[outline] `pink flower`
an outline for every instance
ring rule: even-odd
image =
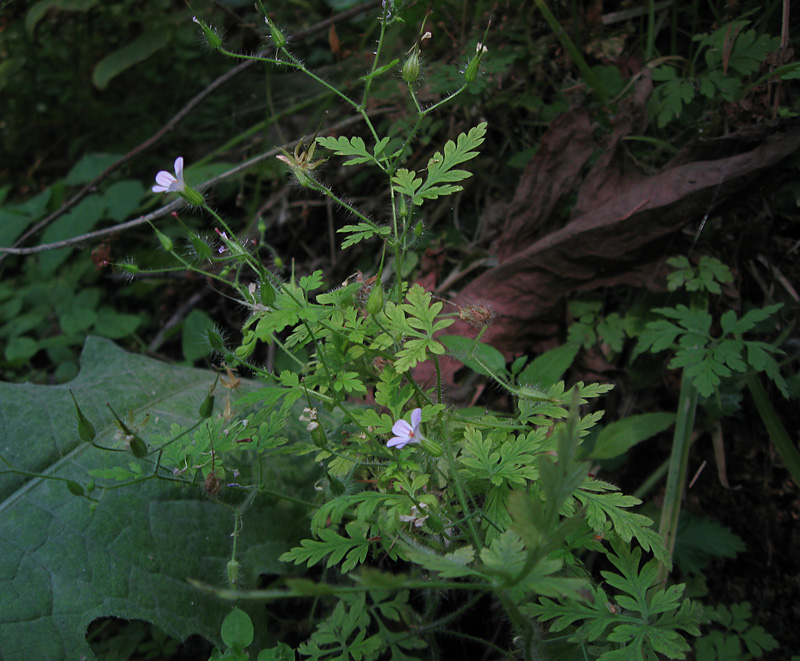
[[[397,447],[399,450],[409,443],[421,443],[422,437],[419,428],[421,421],[421,408],[415,408],[411,414],[411,424],[403,419],[398,420],[392,427],[392,432],[394,435],[387,443],[387,447]]]
[[[178,157],[174,163],[175,175],[167,171],[162,170],[158,172],[155,178],[157,184],[151,188],[154,193],[166,192],[175,192],[180,193],[184,191],[185,187],[183,171],[184,169],[184,161],[183,157]]]
[[[204,204],[204,199],[202,194],[196,190],[186,185],[184,179],[184,161],[183,157],[177,157],[174,163],[175,174],[163,170],[158,172],[155,178],[157,184],[151,188],[154,193],[177,193],[187,202],[193,206],[200,206]]]

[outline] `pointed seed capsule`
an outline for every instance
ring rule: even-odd
[[[91,423],[82,412],[71,390],[70,393],[76,408],[78,423],[78,429],[79,437],[82,441],[91,443],[96,436],[96,431]]]

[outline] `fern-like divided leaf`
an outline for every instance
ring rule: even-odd
[[[607,556],[620,573],[608,571],[600,572],[608,583],[619,592],[615,604],[601,587],[591,588],[591,598],[585,601],[562,599],[560,603],[543,597],[538,604],[530,604],[522,608],[526,613],[542,621],[555,620],[549,625],[552,633],[578,623],[577,630],[568,637],[573,642],[592,642],[603,636],[614,645],[600,656],[598,661],[625,661],[654,658],[656,653],[671,659],[685,659],[690,648],[680,632],[682,630],[694,636],[698,635],[702,606],[681,598],[685,585],[675,585],[668,588],[657,584],[658,561],[654,559],[640,568],[641,549],[631,550],[625,543],[613,543],[614,551]]]
[[[350,156],[351,158],[345,161],[343,165],[353,165],[365,163],[372,163],[383,169],[384,167],[376,157],[383,152],[390,138],[383,138],[374,148],[372,154],[369,153],[363,139],[359,137],[348,138],[343,136],[338,138],[330,137],[317,137],[317,143],[339,156]]]
[[[638,505],[642,502],[632,496],[623,494],[612,484],[598,480],[590,479],[585,482],[575,496],[586,509],[588,523],[596,531],[600,532],[605,529],[607,519],[611,524],[613,529],[624,542],[630,542],[634,537],[644,549],[653,553],[655,558],[671,568],[671,559],[660,535],[651,528],[652,520],[645,516],[626,509]]]
[[[343,536],[331,529],[324,529],[319,532],[320,540],[302,540],[301,545],[281,555],[280,560],[297,564],[306,563],[310,567],[320,562],[327,556],[326,568],[341,563],[341,571],[346,573],[365,560],[371,543],[366,537],[364,530],[359,522],[351,522],[345,526],[348,537]]]
[[[485,121],[467,132],[459,135],[456,143],[449,141],[445,144],[443,152],[436,152],[429,160],[427,166],[427,176],[424,181],[416,172],[402,168],[397,171],[392,180],[394,191],[410,197],[413,204],[422,205],[426,199],[434,199],[461,191],[463,187],[453,184],[472,176],[468,171],[453,168],[458,165],[474,158],[478,155],[477,148],[483,143],[487,125]]]

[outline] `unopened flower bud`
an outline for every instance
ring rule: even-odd
[[[327,477],[329,484],[330,491],[333,496],[340,496],[344,494],[346,490],[345,486],[340,480],[333,476],[327,473]]]
[[[418,221],[415,226],[413,232],[415,238],[419,238],[422,235],[424,228],[422,221]]]
[[[242,344],[234,349],[234,354],[237,359],[244,360],[250,357],[254,351],[256,346],[256,335],[251,331],[247,331],[243,337]]]
[[[274,304],[276,295],[275,290],[271,283],[267,279],[262,279],[259,290],[260,298],[262,304],[268,307]]]

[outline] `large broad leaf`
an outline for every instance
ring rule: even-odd
[[[659,412],[634,415],[612,423],[608,425],[600,431],[594,449],[591,454],[592,458],[599,459],[608,459],[616,457],[628,451],[633,445],[650,438],[670,427],[675,422],[675,413]]]
[[[197,633],[220,645],[219,628],[231,606],[192,588],[185,580],[190,577],[212,584],[223,584],[234,524],[233,509],[208,498],[199,487],[188,487],[157,480],[106,492],[93,512],[87,499],[73,495],[65,482],[0,472],[0,657],[6,661],[40,659],[94,659],[84,634],[92,620],[106,616],[155,622],[170,635],[182,639]],[[98,433],[96,442],[110,447],[115,444],[108,401],[122,414],[131,406],[137,416],[149,412],[152,416],[143,438],[173,423],[185,424],[196,421],[198,409],[215,377],[208,371],[174,367],[123,351],[107,340],[89,338],[84,348],[80,376],[65,386],[47,386],[0,384],[0,452],[17,470],[69,479],[85,487],[89,470],[128,465],[139,462],[130,454],[103,452],[79,440],[70,388]],[[285,573],[277,557],[298,542],[305,515],[257,500],[246,512],[238,546],[244,582],[252,587],[259,573]],[[258,631],[267,631],[257,612],[252,613]]]
[[[96,64],[94,70],[92,78],[94,85],[101,90],[105,89],[113,78],[129,68],[149,58],[168,44],[173,34],[169,29],[160,26],[145,32],[132,42],[108,55]]]

